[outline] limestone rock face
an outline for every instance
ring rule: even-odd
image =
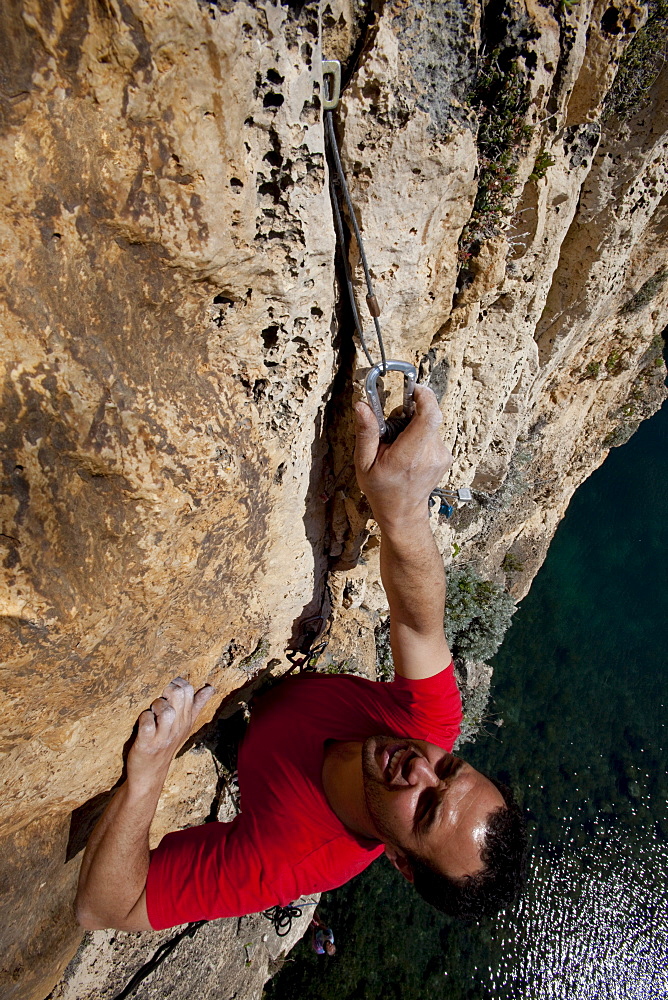
[[[0,11],[0,140],[3,489],[2,666],[0,830],[5,921],[0,996],[43,999],[55,985],[81,939],[70,906],[94,802],[120,778],[122,750],[137,715],[176,673],[217,686],[218,704],[259,677],[286,669],[284,653],[332,622],[327,659],[369,669],[374,624],[384,612],[375,529],[353,479],[350,403],[363,356],[354,344],[346,295],[339,295],[322,116],[321,56],[342,60],[344,87],[335,125],[380,304],[388,356],[414,362],[438,394],[455,460],[449,484],[473,487],[475,501],[434,527],[446,561],[464,562],[523,597],[575,489],[665,396],[658,343],[668,315],[668,69],[661,63],[637,85],[637,104],[619,111],[614,84],[620,60],[646,29],[647,11],[632,0],[549,6],[518,0],[505,5],[394,0],[377,9],[362,0],[287,2],[232,0],[9,0]],[[178,758],[153,833],[207,818],[218,782],[209,751]],[[77,958],[79,970],[111,953],[116,983],[120,952],[109,935],[93,935]],[[53,997],[92,997],[90,980],[70,978]],[[365,296],[355,245],[348,251],[361,303]],[[376,357],[371,322],[364,327]]]
[[[259,914],[236,920],[213,921],[196,928],[191,936],[182,928],[159,932],[123,935],[113,931],[88,932],[83,946],[63,977],[50,995],[50,1000],[114,1000],[137,977],[146,972],[132,996],[140,1000],[163,1000],[165,996],[215,997],[219,1000],[232,1000],[242,997],[252,1000],[260,1000],[264,983],[279,968],[285,956],[309,927],[314,905],[308,903],[285,936],[277,936],[271,923]],[[150,964],[156,954],[165,956],[153,969]]]

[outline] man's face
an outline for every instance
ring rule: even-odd
[[[411,852],[451,877],[474,874],[483,867],[479,855],[485,839],[487,816],[505,802],[500,793],[486,777],[459,758],[430,743],[387,736],[374,736],[365,740],[362,757],[364,790],[367,808],[391,861],[410,879],[410,872],[403,862],[404,852]]]

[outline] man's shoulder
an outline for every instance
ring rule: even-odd
[[[258,739],[266,746],[282,747],[283,751],[298,758],[305,767],[305,758],[322,746],[323,739],[344,740],[363,740],[372,735],[386,733],[428,740],[449,749],[457,735],[461,718],[461,703],[451,666],[436,675],[418,681],[397,676],[393,682],[374,681],[362,676],[345,673],[306,673],[287,678],[274,686],[268,694],[261,697],[253,709],[252,740]]]
[[[392,686],[371,679],[363,675],[340,671],[322,672],[309,671],[295,675],[291,675],[281,679],[267,691],[260,694],[255,700],[255,705],[259,708],[270,708],[278,704],[291,704],[296,706],[300,702],[315,704],[336,705],[342,700],[347,701],[355,695],[366,697],[382,697],[388,694],[381,690]]]

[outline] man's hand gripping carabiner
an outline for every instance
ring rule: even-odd
[[[365,381],[365,388],[368,401],[378,421],[380,438],[381,443],[388,444],[395,440],[399,433],[407,427],[415,412],[414,391],[417,378],[417,371],[414,366],[406,362],[389,360],[385,364],[385,370],[401,372],[404,376],[403,399],[403,411],[401,415],[385,418],[378,394],[377,381],[380,376],[385,374],[382,363],[374,366],[370,369]]]

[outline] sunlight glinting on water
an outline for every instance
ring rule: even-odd
[[[665,1000],[668,996],[668,896],[666,889],[668,866],[668,845],[656,835],[656,829],[637,828],[631,832],[611,829],[609,821],[599,817],[595,822],[596,834],[577,846],[572,827],[566,820],[564,834],[559,847],[537,847],[531,860],[531,877],[528,890],[514,914],[502,916],[497,933],[504,940],[503,958],[497,970],[488,969],[487,984],[493,995],[534,1000]]]

